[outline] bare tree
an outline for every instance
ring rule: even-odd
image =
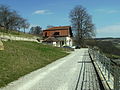
[[[25,33],[25,29],[29,28],[30,24],[28,23],[26,19],[23,19],[21,20],[22,24],[21,22],[21,26],[24,30],[24,34]]]
[[[9,9],[9,7],[4,5],[0,5],[0,26],[4,26],[4,27],[7,31],[8,33],[8,30],[20,30],[22,27],[24,29],[24,33],[25,33],[25,29],[29,27],[29,24],[26,19],[22,18],[19,14],[18,16],[18,13],[14,10]]]
[[[34,26],[36,27],[31,27],[30,32],[28,33],[39,35],[43,34],[42,33],[42,28],[39,26]]]
[[[73,28],[73,30],[75,34],[76,40],[78,45],[84,46],[85,45],[84,40],[89,38],[93,38],[91,37],[95,36],[95,31],[94,24],[92,22],[91,16],[89,15],[84,7],[80,6],[76,6],[76,7],[72,9],[69,15],[69,17],[70,17]]]
[[[5,27],[5,29],[8,29],[9,21],[11,14],[10,10],[8,6],[0,5],[0,25]]]
[[[9,21],[8,19],[9,24],[8,25],[8,29],[15,30],[17,30],[19,28],[20,29],[19,25],[20,27],[20,23],[22,19],[17,13],[18,12],[14,11],[10,13],[12,14],[9,16]]]

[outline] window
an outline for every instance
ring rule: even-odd
[[[45,37],[47,37],[47,31],[45,34]]]
[[[54,34],[52,35],[56,36],[60,35],[60,32],[54,32]]]

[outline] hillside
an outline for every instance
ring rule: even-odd
[[[93,47],[94,46],[95,46],[99,47],[100,51],[106,55],[108,57],[112,59],[119,59],[120,57],[120,38],[95,38],[94,40],[88,41],[87,40],[87,44]]]
[[[95,38],[95,40],[100,41],[110,41],[117,44],[120,44],[120,38]]]
[[[6,32],[6,30],[0,29],[0,37],[6,36],[13,37],[17,37],[26,38],[35,39],[39,38],[39,39],[43,37],[39,35],[38,36],[27,33],[24,33],[20,31],[14,30],[9,30],[9,32]]]
[[[15,80],[22,76],[31,72],[35,70],[45,66],[50,63],[58,59],[67,55],[68,55],[63,49],[50,46],[36,43],[35,42],[31,42],[15,41],[10,41],[6,42],[2,42],[4,43],[5,50],[4,51],[0,51],[0,87],[4,86],[10,82]]]

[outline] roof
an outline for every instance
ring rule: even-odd
[[[59,42],[59,40],[54,37],[49,37],[44,40],[42,41],[45,42]]]
[[[71,26],[60,26],[58,27],[52,27],[45,30],[43,30],[43,37],[65,37],[69,36],[72,37],[73,36],[72,33]]]
[[[58,27],[54,27],[46,29],[47,30],[65,30],[70,28],[72,26],[60,26]]]

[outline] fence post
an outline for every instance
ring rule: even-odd
[[[105,56],[101,55],[102,61],[102,70],[104,73],[104,57]]]
[[[98,54],[99,66],[101,70],[101,62],[100,53],[98,52],[97,51]]]
[[[114,66],[114,90],[120,90],[120,77],[119,74],[120,76],[119,66]]]
[[[120,67],[118,65],[118,84],[119,90],[120,90]]]
[[[96,50],[96,55],[97,63],[99,66],[100,67],[99,55],[97,51]]]
[[[110,79],[110,71],[111,61],[109,59],[108,63],[109,61],[108,68],[108,82]]]
[[[101,70],[103,70],[102,58],[102,56],[99,52],[100,64]]]
[[[93,49],[91,50],[92,56],[93,61],[95,58],[94,59],[95,55],[94,54],[94,50]]]
[[[106,59],[104,55],[104,66],[105,76],[106,74]]]

